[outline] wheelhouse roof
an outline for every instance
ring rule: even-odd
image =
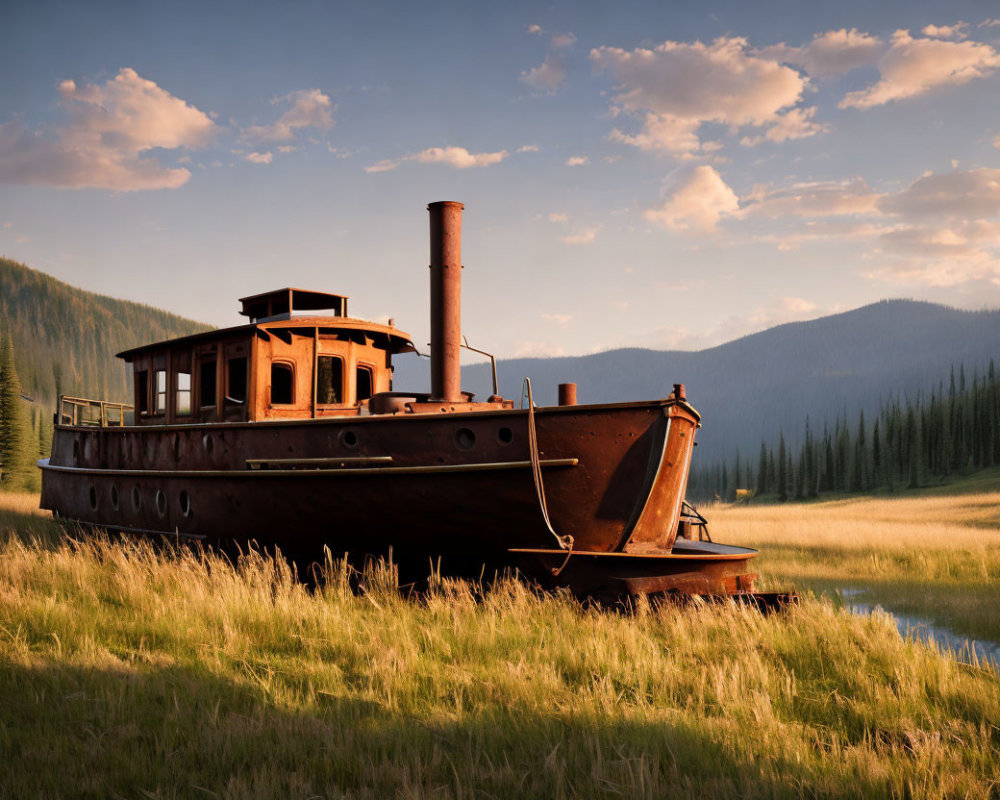
[[[394,327],[364,320],[345,317],[313,316],[304,316],[267,322],[253,323],[208,331],[146,345],[119,352],[116,356],[130,363],[136,356],[149,352],[226,338],[234,334],[258,331],[265,332],[273,330],[319,329],[323,331],[346,332],[361,332],[372,336],[376,345],[394,354],[416,351],[410,335]]]

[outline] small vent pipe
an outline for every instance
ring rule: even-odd
[[[438,402],[453,403],[462,401],[460,381],[461,316],[461,228],[463,203],[449,201],[441,201],[428,204],[430,219],[430,294],[431,338],[431,399]]]

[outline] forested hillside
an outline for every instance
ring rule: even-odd
[[[77,289],[15,261],[0,257],[0,323],[10,335],[16,369],[24,394],[51,413],[57,392],[122,401],[127,400],[128,385],[124,366],[114,353],[143,344],[197,332],[210,327],[146,305],[114,299]]]

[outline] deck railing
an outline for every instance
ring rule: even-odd
[[[59,400],[59,406],[56,420],[57,424],[76,426],[119,427],[126,425],[126,412],[134,411],[132,405],[123,403],[62,395]]]

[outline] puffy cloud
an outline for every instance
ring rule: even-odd
[[[739,202],[736,195],[715,169],[707,165],[700,165],[690,169],[680,170],[670,177],[665,187],[667,198],[661,207],[644,211],[644,218],[659,226],[673,230],[711,232],[722,216],[738,214]]]
[[[879,240],[884,252],[893,257],[884,265],[865,273],[866,277],[894,283],[917,283],[931,287],[950,287],[1000,277],[1000,261],[996,256],[995,249],[1000,243],[1000,233],[995,226],[978,221],[951,227],[928,225],[908,226],[883,234]]]
[[[644,150],[661,150],[677,154],[693,153],[701,149],[702,145],[697,134],[701,121],[697,119],[690,119],[667,115],[661,115],[650,112],[646,116],[641,132],[635,135],[627,135],[617,128],[612,131],[610,138],[614,141],[618,141],[638,147]]]
[[[568,214],[559,212],[552,212],[554,213],[549,213],[547,217],[550,222],[557,223],[563,223],[567,222],[569,218]]]
[[[597,227],[589,227],[575,234],[560,236],[559,241],[565,244],[576,245],[584,245],[593,243],[596,239]]]
[[[524,145],[517,148],[515,152],[519,154],[531,152],[536,153],[540,151],[540,148],[536,145]]]
[[[922,176],[905,189],[880,201],[879,206],[885,212],[912,218],[963,219],[993,217],[1000,213],[1000,169],[978,168],[970,170],[945,173],[934,173]]]
[[[542,35],[544,32],[541,26],[534,24],[529,24],[526,28],[527,33],[531,35]]]
[[[466,148],[458,147],[434,147],[396,159],[384,159],[372,165],[365,167],[366,172],[375,173],[393,170],[405,161],[415,161],[419,163],[443,163],[458,169],[462,169],[487,166],[498,163],[510,155],[506,150],[490,153],[470,153]]]
[[[781,189],[772,189],[765,187],[756,187],[742,202],[742,215],[760,215],[774,218],[788,216],[816,217],[878,214],[878,202],[884,196],[870,189],[862,178],[855,178],[847,181],[835,181],[800,183]]]
[[[879,38],[853,28],[834,30],[815,35],[812,41],[805,46],[795,47],[781,44],[759,49],[757,53],[766,58],[800,66],[810,75],[821,78],[827,78],[843,74],[853,69],[874,64],[885,49],[885,44]]]
[[[807,85],[806,79],[796,70],[750,51],[746,38],[722,37],[707,45],[699,41],[688,43],[668,41],[653,48],[639,48],[630,51],[613,47],[601,47],[591,50],[590,57],[597,69],[609,71],[619,83],[619,93],[613,98],[618,110],[644,116],[642,133],[632,137],[617,131],[612,137],[646,149],[660,149],[675,152],[693,152],[700,124],[714,122],[737,128],[747,125],[761,126],[777,124],[781,119],[782,113],[798,104]]]
[[[459,169],[488,166],[500,162],[508,156],[507,150],[490,153],[485,152],[474,154],[461,147],[449,147],[443,148],[435,147],[421,151],[409,157],[411,159],[421,163],[444,163]]]
[[[555,34],[549,41],[549,50],[543,62],[538,66],[521,73],[520,80],[535,90],[541,92],[554,92],[564,83],[567,76],[564,51],[575,43],[577,37],[572,33]]]
[[[332,113],[335,108],[328,96],[318,89],[310,89],[297,91],[276,99],[272,103],[290,106],[272,125],[252,126],[246,131],[246,138],[260,142],[287,142],[295,140],[297,131],[306,128],[315,128],[326,129],[333,125]]]
[[[777,119],[765,132],[762,136],[744,137],[740,142],[745,146],[754,146],[764,141],[779,143],[788,140],[805,138],[829,131],[829,125],[814,122],[811,118],[815,115],[816,107],[791,109],[777,118]]]
[[[268,151],[263,153],[257,152],[252,152],[244,156],[246,160],[256,164],[269,164],[272,162],[273,156],[272,152]]]
[[[561,56],[550,53],[540,65],[521,73],[520,80],[537,91],[552,92],[559,88],[566,79],[567,73]]]
[[[890,48],[877,63],[881,78],[878,83],[861,90],[849,93],[840,102],[840,107],[865,109],[921,94],[940,86],[957,85],[992,74],[1000,65],[1000,55],[992,46],[971,41],[959,42],[927,38],[915,39],[904,29],[893,34]]]
[[[926,36],[935,38],[952,39],[963,39],[967,38],[968,23],[961,21],[953,25],[947,25],[939,26],[931,24],[924,27],[921,32]]]
[[[565,165],[568,166],[581,166],[589,164],[589,157],[585,156],[571,156],[566,160]]]
[[[73,80],[62,81],[59,90],[67,117],[66,124],[33,131],[17,120],[0,125],[0,180],[13,183],[36,184],[67,188],[89,187],[125,191],[180,187],[190,178],[188,169],[164,167],[156,158],[142,155],[155,148],[170,149],[202,146],[218,129],[206,114],[138,75],[133,69],[123,68],[114,78],[101,85],[90,84],[79,88]]]

